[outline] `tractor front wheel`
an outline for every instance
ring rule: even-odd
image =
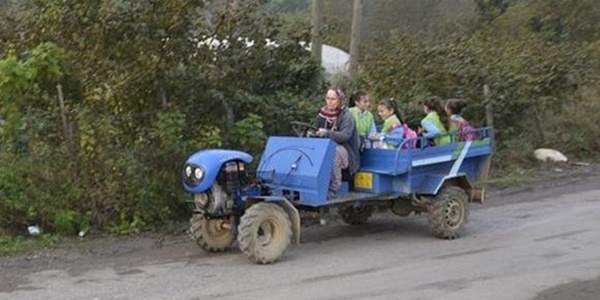
[[[444,239],[454,239],[459,237],[462,235],[469,216],[468,197],[464,190],[456,186],[447,186],[440,191],[434,198],[429,211],[429,225],[431,234],[436,237]]]
[[[190,233],[192,237],[201,248],[209,252],[222,252],[228,250],[234,240],[234,236],[232,233],[230,223],[228,220],[218,219],[206,219],[206,217],[200,214],[195,214],[190,221],[191,225],[190,229]]]
[[[283,254],[290,242],[292,234],[291,223],[289,216],[280,206],[274,203],[262,202],[253,205],[246,210],[240,221],[238,237],[238,242],[240,250],[252,261],[259,264],[268,264],[277,261]]]

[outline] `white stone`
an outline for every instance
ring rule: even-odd
[[[563,162],[567,162],[568,160],[566,156],[557,150],[544,148],[541,148],[534,151],[535,158],[541,161]]]
[[[31,226],[28,226],[28,231],[31,236],[35,236],[39,235],[41,231],[39,227],[35,225]]]

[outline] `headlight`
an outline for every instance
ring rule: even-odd
[[[204,178],[205,174],[205,170],[203,167],[193,164],[186,164],[183,168],[182,173],[183,179],[186,184],[190,186],[197,186]]]
[[[202,179],[204,175],[204,170],[200,167],[198,167],[194,169],[194,179],[198,180],[198,181]]]

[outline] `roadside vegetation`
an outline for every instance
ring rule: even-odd
[[[92,230],[121,235],[164,226],[184,214],[186,196],[181,189],[180,166],[188,154],[197,149],[212,147],[241,148],[258,156],[268,135],[287,134],[290,120],[308,120],[322,103],[322,93],[329,80],[300,42],[310,42],[309,1],[213,1],[190,0],[174,1],[50,1],[38,0],[9,5],[9,1],[0,1],[0,211],[0,253],[26,248],[27,225],[37,224],[43,229],[44,244],[53,244],[55,234],[72,236]],[[491,104],[498,141],[493,170],[499,174],[533,165],[532,150],[541,147],[557,148],[574,159],[594,160],[600,148],[600,77],[600,7],[592,0],[501,0],[411,1],[379,0],[367,5],[358,76],[352,80],[332,78],[349,90],[362,86],[377,99],[390,96],[399,100],[413,124],[422,116],[420,101],[427,95],[467,98],[470,104],[466,117],[479,125],[485,125],[486,106]],[[352,9],[339,9],[346,0],[327,0],[326,6],[325,42],[347,50]],[[266,46],[266,40],[277,40],[279,47]],[[209,48],[211,39],[222,42]],[[250,48],[246,40],[255,41]]]

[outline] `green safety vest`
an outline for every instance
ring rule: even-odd
[[[381,133],[386,134],[390,133],[395,127],[393,129],[392,126],[396,124],[400,125],[402,124],[396,115],[392,115],[385,120],[383,126],[381,130]]]
[[[385,120],[380,133],[385,135],[391,133],[392,130],[398,127],[402,124],[396,115],[394,114]],[[388,143],[386,143],[386,148],[389,149],[393,149],[395,145]]]
[[[435,145],[439,146],[449,144],[451,143],[451,139],[449,135],[447,135],[447,131],[441,121],[437,112],[431,112],[423,119],[429,121],[433,123],[440,131],[440,135],[433,138]]]
[[[369,135],[369,131],[374,121],[374,118],[371,112],[367,111],[365,113],[361,113],[361,110],[357,107],[353,107],[349,109],[353,116],[356,122],[358,133],[361,136],[367,137]]]

